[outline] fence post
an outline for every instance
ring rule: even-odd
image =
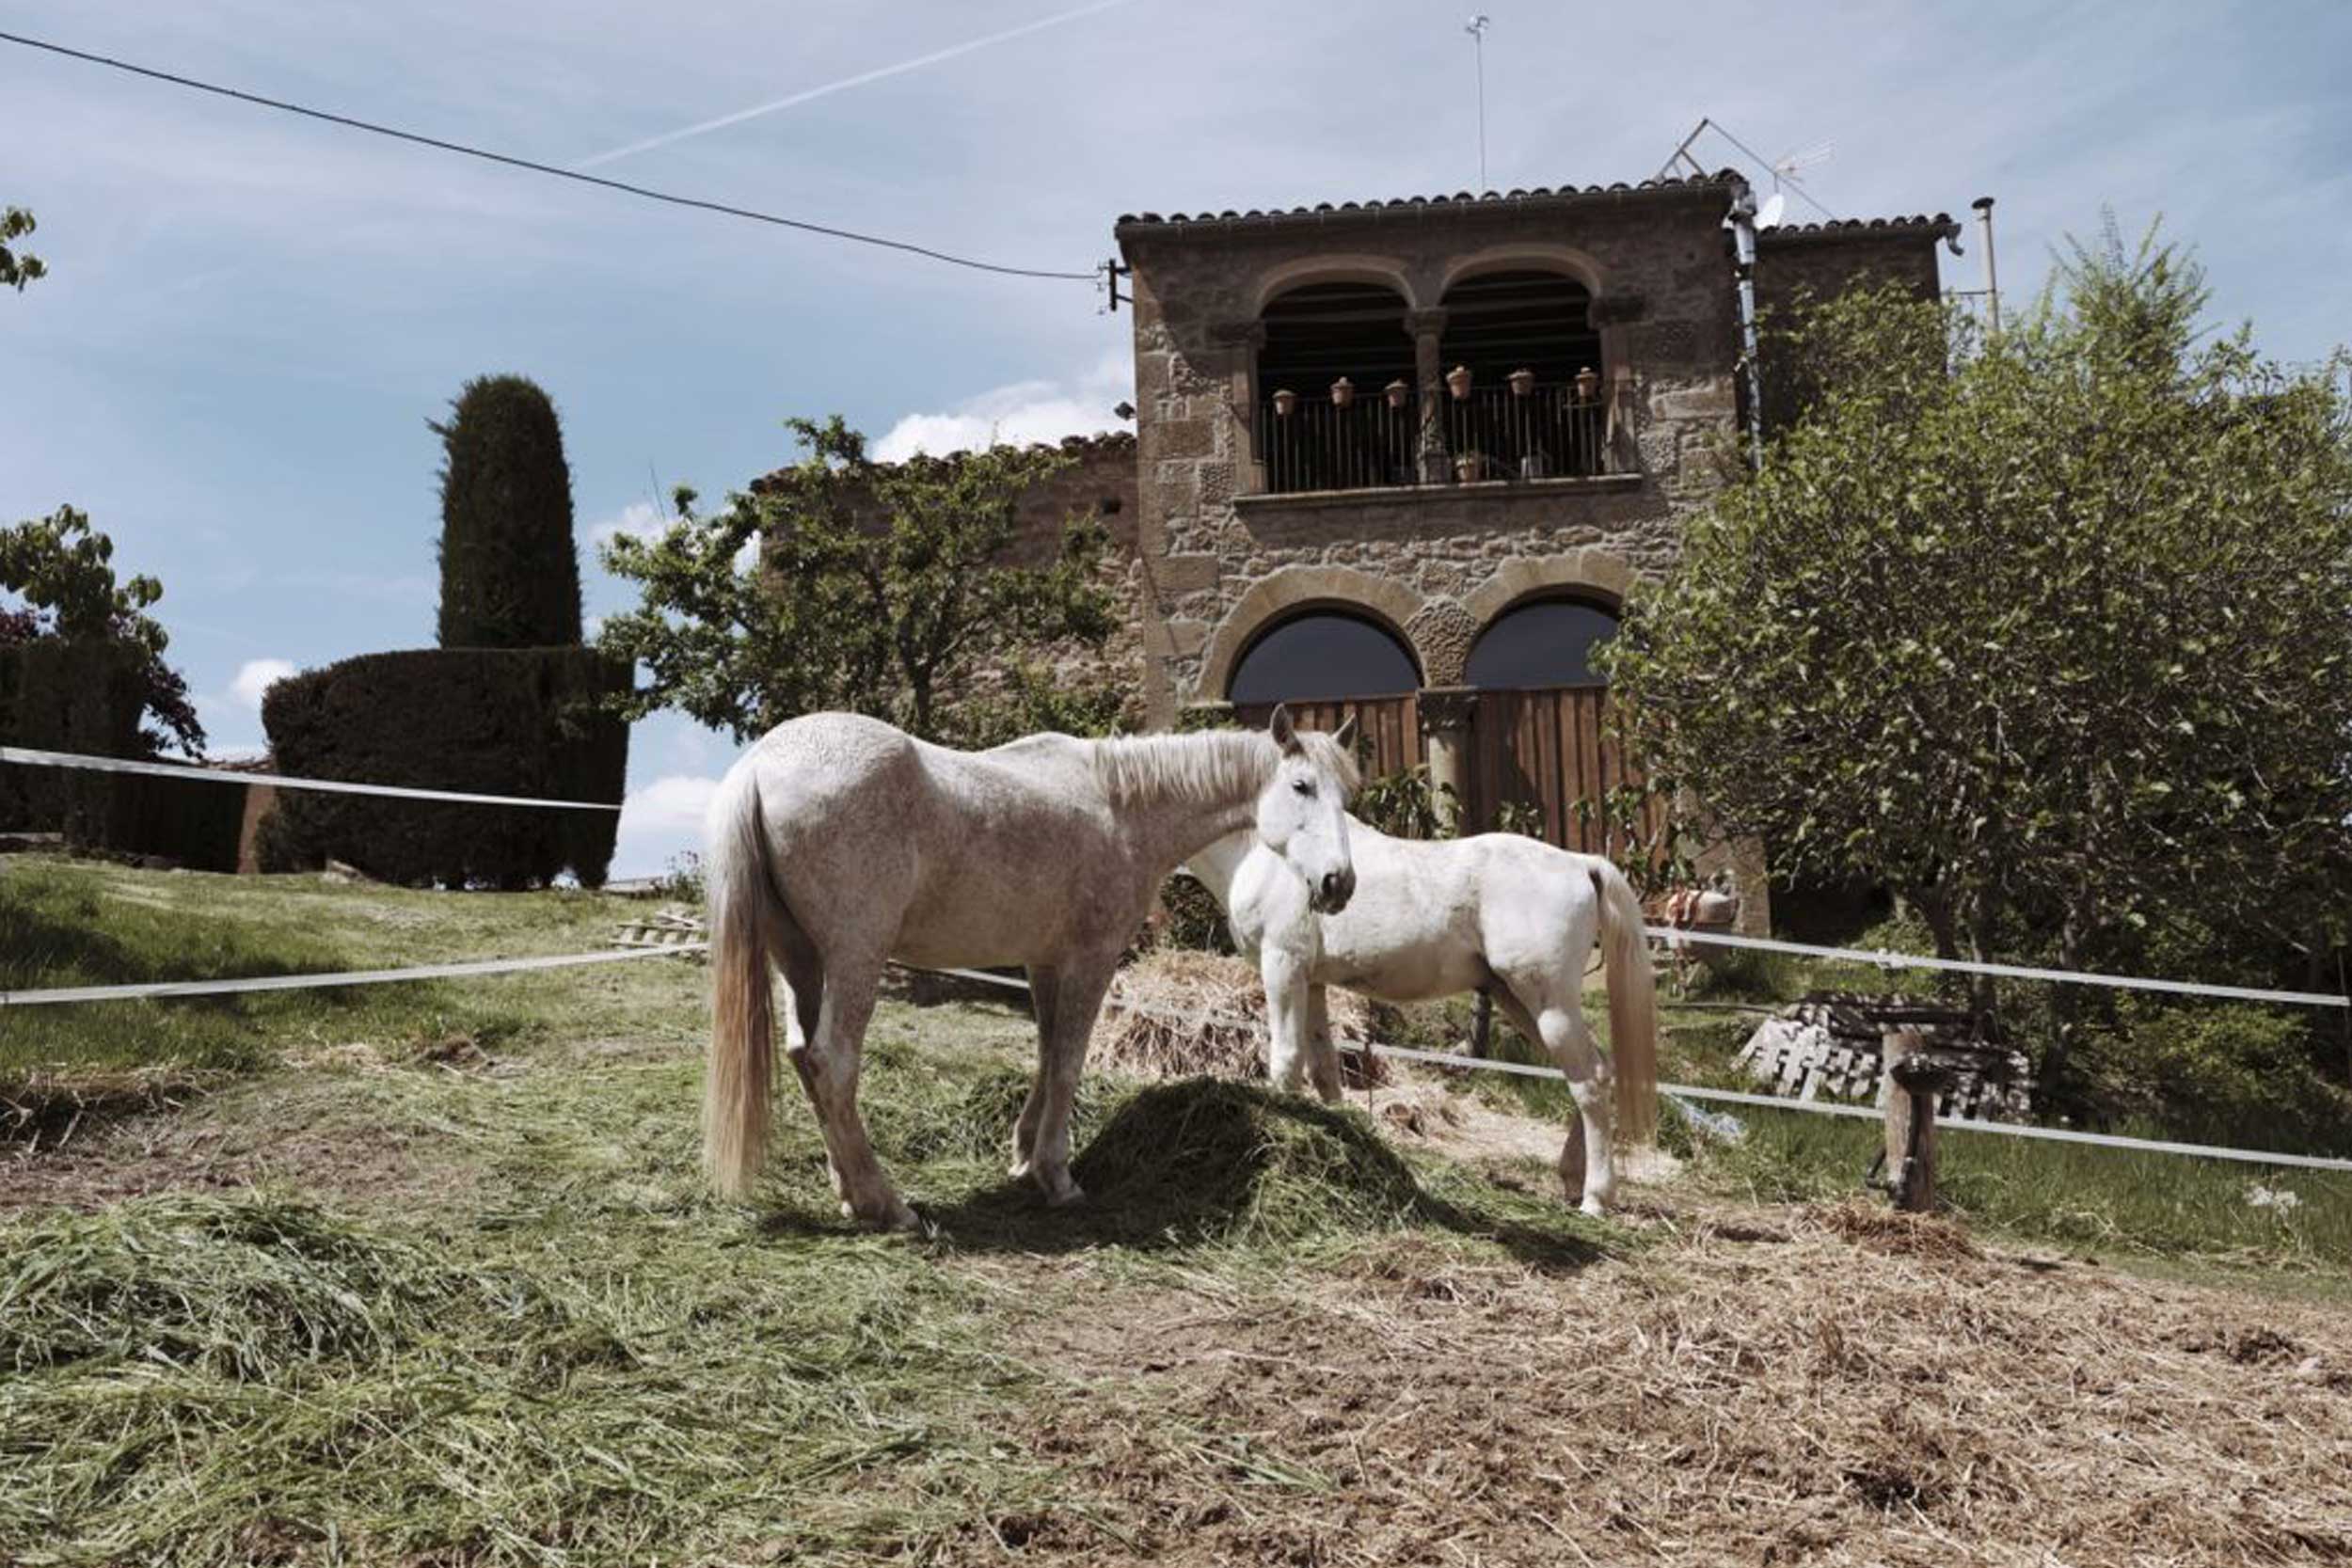
[[[1948,1084],[1951,1065],[1929,1051],[1925,1033],[1915,1027],[1884,1029],[1882,1041],[1885,1090],[1883,1180],[1898,1211],[1930,1212],[1934,1208],[1934,1132],[1936,1094]]]

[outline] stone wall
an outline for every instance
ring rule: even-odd
[[[1958,225],[1942,215],[1867,222],[1854,220],[1769,230],[1759,235],[1756,282],[1757,309],[1767,326],[1786,322],[1805,298],[1826,302],[1854,288],[1892,283],[1924,301],[1940,297],[1938,245],[1960,231]],[[1788,381],[1775,375],[1769,352],[1765,359],[1763,421],[1768,435],[1803,416],[1802,397]]]
[[[1454,684],[1477,631],[1516,599],[1546,590],[1581,590],[1607,603],[1673,558],[1681,518],[1724,483],[1736,436],[1737,307],[1722,223],[1734,186],[1714,179],[1646,186],[1248,216],[1122,219],[1117,234],[1133,274],[1140,508],[1136,530],[1148,654],[1166,677],[1152,683],[1153,720],[1172,718],[1169,705],[1223,698],[1234,659],[1266,624],[1312,604],[1343,605],[1389,624],[1415,654],[1426,686]],[[1603,476],[1301,495],[1261,494],[1251,445],[1259,313],[1283,289],[1319,281],[1382,281],[1402,295],[1419,350],[1422,398],[1443,398],[1438,353],[1447,287],[1479,272],[1522,268],[1558,271],[1580,279],[1593,295],[1617,471]]]

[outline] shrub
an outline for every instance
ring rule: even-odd
[[[443,438],[441,572],[438,643],[443,648],[535,648],[577,644],[581,635],[580,592],[569,481],[557,415],[546,393],[526,378],[505,375],[470,380],[453,404],[450,422],[431,426]]]
[[[2171,1136],[2252,1147],[2339,1153],[2352,1151],[2352,1093],[2323,1076],[2315,1060],[2312,1022],[2285,1009],[2201,1000],[2180,1004],[2127,998],[2117,1006],[2113,1025],[2090,1032],[2080,1065],[2090,1109],[2104,1119],[2150,1125]]]
[[[264,700],[263,718],[279,768],[291,774],[545,799],[618,801],[624,789],[627,725],[589,707],[627,686],[628,671],[585,648],[414,650],[361,656],[280,682]],[[548,881],[567,866],[586,886],[601,885],[613,849],[618,813],[447,803],[287,791],[264,825],[261,851],[265,871],[306,869],[336,858],[383,880],[408,884],[517,888]]]

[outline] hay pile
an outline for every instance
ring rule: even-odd
[[[1130,1242],[1287,1241],[1318,1234],[1380,1231],[1422,1219],[1428,1207],[1411,1168],[1362,1120],[1320,1104],[1254,1085],[1198,1078],[1141,1088],[1117,1107],[1073,1162],[1073,1174]]]
[[[1268,1038],[1264,992],[1256,966],[1240,958],[1178,949],[1160,949],[1148,954],[1119,973],[1092,1034],[1089,1060],[1148,1077],[1212,1076],[1264,1079]],[[1372,1006],[1355,994],[1333,988],[1327,990],[1330,1025],[1348,1087],[1388,1083],[1384,1063],[1366,1050],[1374,1036]]]

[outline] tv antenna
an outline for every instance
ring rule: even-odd
[[[1463,30],[1473,38],[1475,49],[1475,64],[1477,86],[1478,143],[1479,147],[1479,190],[1482,194],[1487,187],[1487,175],[1483,63],[1483,48],[1485,36],[1490,25],[1490,20],[1484,12],[1472,16],[1465,24]]]
[[[1771,176],[1772,191],[1760,206],[1756,218],[1756,229],[1769,229],[1783,221],[1788,194],[1792,194],[1834,222],[1837,216],[1808,192],[1797,172],[1827,160],[1834,155],[1834,144],[1824,141],[1807,146],[1773,161],[1765,158],[1711,118],[1703,118],[1676,149],[1659,171],[1658,179],[1684,173],[1704,178],[1709,172],[1689,150],[1701,136],[1710,131],[1737,149],[1759,172]]]

